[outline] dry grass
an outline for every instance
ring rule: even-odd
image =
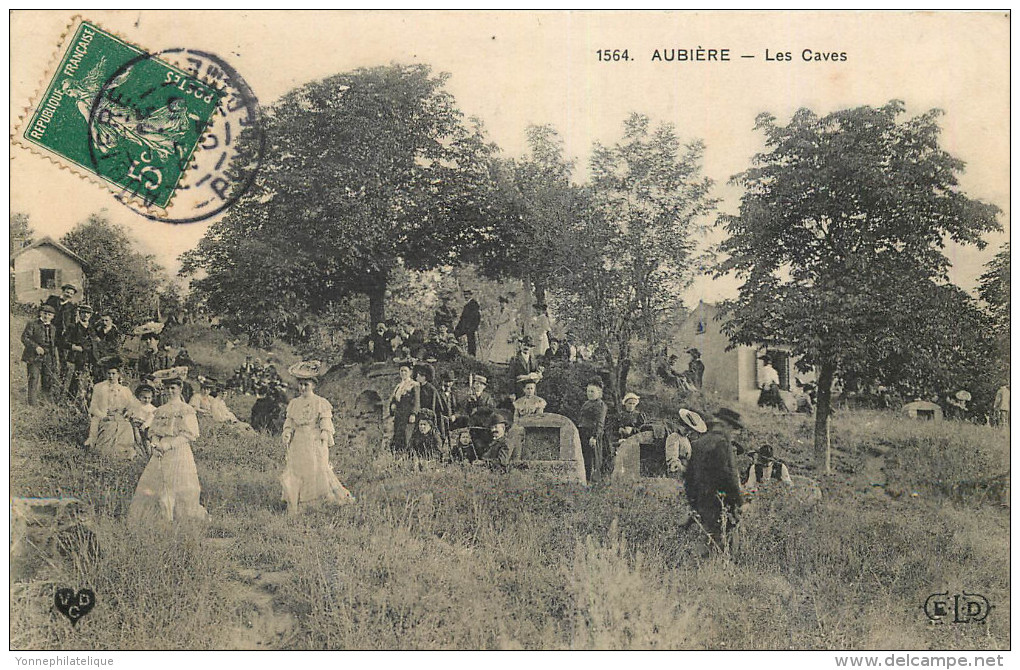
[[[917,424],[874,412],[840,415],[834,424],[836,474],[821,479],[824,501],[810,507],[784,496],[760,495],[743,521],[742,544],[731,560],[696,558],[694,534],[678,530],[687,509],[678,498],[622,487],[592,489],[536,482],[520,471],[503,477],[478,468],[451,466],[420,472],[382,452],[340,419],[333,466],[358,498],[358,505],[287,518],[279,500],[283,450],[275,438],[239,434],[204,423],[195,452],[210,522],[202,526],[136,528],[122,519],[141,465],[113,466],[76,447],[86,428],[73,413],[23,406],[24,370],[14,370],[12,494],[28,496],[77,495],[87,501],[101,553],[98,559],[45,563],[12,588],[12,649],[223,648],[254,645],[296,649],[848,649],[1009,648],[1009,511],[988,497],[944,484],[999,474],[1009,469],[1006,435],[978,426]],[[754,412],[748,415],[748,446],[771,441],[801,474],[810,456],[810,419]],[[983,593],[995,607],[986,625],[931,626],[919,609],[929,593],[947,590]],[[50,607],[55,585],[91,586],[100,605],[74,628]],[[861,479],[875,457],[884,469],[884,489]],[[230,399],[240,416],[251,399]],[[268,634],[258,622],[284,621]]]

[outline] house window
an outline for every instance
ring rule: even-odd
[[[54,269],[40,269],[40,288],[47,289],[56,289],[56,277],[57,271]]]
[[[704,334],[706,331],[706,325],[704,319],[699,319],[696,325],[696,334]]]

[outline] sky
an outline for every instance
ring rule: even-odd
[[[1009,237],[1009,22],[1008,13],[870,12],[295,12],[179,12],[88,11],[84,18],[151,52],[181,47],[216,53],[242,74],[263,107],[306,82],[359,67],[398,63],[426,63],[451,75],[447,86],[466,115],[481,118],[489,136],[511,157],[525,152],[525,128],[530,124],[551,124],[560,132],[582,180],[593,143],[611,144],[619,139],[624,119],[633,111],[644,113],[655,123],[673,123],[681,139],[705,141],[704,174],[715,181],[720,212],[736,213],[741,191],[727,183],[762,147],[762,136],[754,131],[755,116],[767,111],[783,122],[804,106],[821,115],[837,109],[903,100],[910,115],[941,107],[942,146],[967,164],[960,183],[967,195],[1000,206],[1004,231],[989,235],[985,251],[949,244],[953,281],[972,292],[984,265]],[[209,223],[172,226],[142,218],[115,200],[108,191],[39,155],[15,145],[10,157],[11,212],[27,212],[37,235],[59,237],[92,213],[106,208],[109,219],[125,225],[142,248],[175,272],[178,256],[198,243]],[[11,13],[11,133],[36,97],[73,15],[55,10]],[[718,300],[735,295],[737,282],[700,277],[684,297],[689,302]],[[729,50],[730,61],[665,61],[665,54],[681,50]],[[599,62],[599,50],[627,49],[630,61]],[[845,54],[845,60],[804,61],[804,51]],[[703,248],[721,239],[718,229],[700,241]],[[657,49],[664,60],[652,60]]]

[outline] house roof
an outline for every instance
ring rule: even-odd
[[[12,261],[26,251],[46,245],[51,246],[72,259],[84,268],[87,268],[87,264],[82,258],[60,243],[48,236],[45,236],[22,248],[15,252],[11,257]]]

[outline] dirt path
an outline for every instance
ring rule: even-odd
[[[274,607],[275,595],[281,584],[293,578],[290,572],[249,569],[237,569],[231,580],[231,589],[236,595],[238,604],[237,615],[227,648],[237,650],[262,650],[286,648],[298,622],[292,614],[279,611]],[[204,543],[217,551],[229,555],[235,538],[207,538]]]

